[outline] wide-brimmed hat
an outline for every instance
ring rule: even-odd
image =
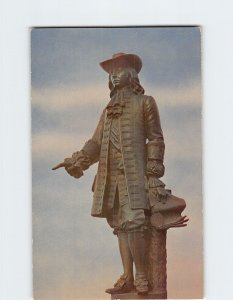
[[[130,67],[136,70],[137,73],[139,73],[142,67],[142,62],[139,56],[138,56],[134,54],[116,53],[117,54],[113,54],[112,58],[108,60],[101,62],[100,65],[106,72],[110,73],[111,71],[112,70],[117,67]]]

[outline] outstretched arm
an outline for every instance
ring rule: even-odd
[[[69,174],[74,177],[77,178],[81,177],[83,175],[83,171],[87,169],[93,164],[99,160],[100,151],[103,132],[105,114],[105,110],[104,110],[100,118],[99,122],[95,131],[91,139],[86,142],[84,146],[81,150],[74,153],[73,154],[71,158],[65,158],[63,162],[51,169],[55,170],[59,168],[64,167]]]

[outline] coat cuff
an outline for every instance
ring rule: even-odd
[[[98,161],[99,157],[100,149],[100,147],[96,142],[92,140],[88,140],[85,144],[83,148],[82,149],[88,156],[92,162],[94,162]]]
[[[165,145],[163,141],[157,142],[153,141],[149,141],[147,144],[147,159],[150,160],[159,160],[163,162],[164,157]]]
[[[72,158],[74,162],[73,163],[74,166],[78,166],[79,167],[83,170],[85,170],[89,168],[92,163],[91,162],[87,154],[82,150],[80,151],[76,151],[78,152],[73,153]]]

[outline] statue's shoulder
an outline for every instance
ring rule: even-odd
[[[141,94],[140,94],[136,96],[139,97],[137,98],[144,100],[144,101],[148,99],[154,99],[151,95]]]
[[[144,95],[138,95],[140,100],[143,104],[144,105],[150,105],[156,102],[155,101],[155,100],[152,96],[143,94]]]

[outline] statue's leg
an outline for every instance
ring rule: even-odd
[[[147,246],[147,242],[145,236],[145,231],[147,227],[146,224],[146,217],[143,209],[132,209],[128,203],[121,207],[121,214],[122,212],[121,218],[123,222],[125,231],[128,231],[128,236],[129,246],[132,256],[135,267],[135,279],[134,283],[138,294],[148,294],[147,265],[146,254]]]
[[[124,273],[123,275],[128,279],[126,280],[132,283],[133,283],[134,279],[133,274],[133,260],[131,252],[129,246],[128,238],[128,234],[125,232],[119,232],[118,235],[118,241],[121,258],[124,271]]]
[[[127,232],[126,232],[122,229],[121,214],[121,210],[119,206],[118,198],[116,197],[114,205],[114,208],[112,212],[107,219],[108,222],[111,227],[114,228],[114,234],[116,234],[118,238],[119,249],[123,267],[124,272],[114,285],[114,287],[112,288],[107,289],[106,292],[112,294],[121,293],[127,293],[133,290],[134,290],[134,286],[133,265],[133,260],[131,252],[129,247],[128,236]]]
[[[146,271],[146,243],[144,233],[139,231],[140,232],[129,232],[128,234],[129,244],[136,270],[135,279],[135,286],[138,293],[139,294],[143,295],[148,293],[148,283]]]

